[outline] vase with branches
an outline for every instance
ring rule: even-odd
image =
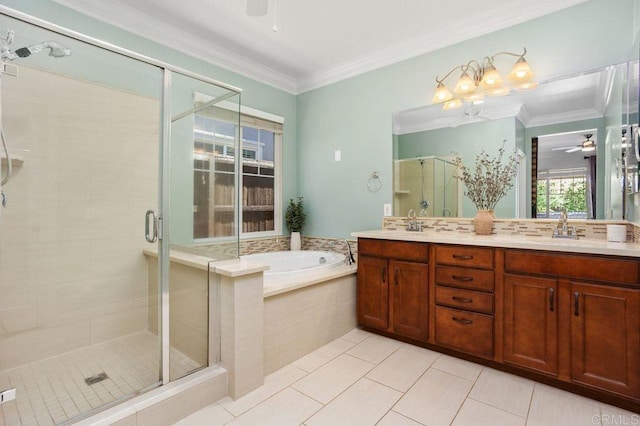
[[[458,168],[458,177],[465,185],[464,195],[472,201],[478,210],[478,214],[474,220],[476,234],[487,235],[491,233],[493,226],[493,211],[498,203],[514,185],[517,168],[517,161],[515,151],[504,161],[505,150],[504,141],[495,157],[490,157],[488,153],[483,150],[480,154],[476,156],[475,168],[471,169],[465,165],[460,155],[455,153],[454,162]]]

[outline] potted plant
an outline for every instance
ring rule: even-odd
[[[301,250],[301,238],[300,233],[304,225],[306,217],[303,204],[303,197],[299,197],[297,202],[290,198],[289,204],[286,210],[285,217],[286,224],[288,229],[291,233],[291,250]]]
[[[456,152],[454,162],[459,169],[458,178],[466,185],[464,195],[470,198],[477,208],[477,214],[473,222],[476,235],[488,235],[492,233],[494,216],[493,211],[496,205],[514,184],[517,168],[517,162],[514,151],[503,164],[503,157],[505,152],[504,142],[496,157],[492,158],[483,150],[476,158],[475,165],[475,170],[471,170],[465,166],[460,156]]]

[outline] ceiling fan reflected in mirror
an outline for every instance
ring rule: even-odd
[[[594,134],[584,134],[585,140],[581,144],[577,145],[561,147],[552,148],[552,151],[559,150],[563,150],[567,153],[572,153],[577,151],[588,152],[594,151],[596,147],[596,142],[590,139]]]

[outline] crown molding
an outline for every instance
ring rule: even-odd
[[[507,27],[512,26],[586,1],[588,0],[569,0],[564,2],[560,8],[547,5],[531,4],[532,10],[528,10],[526,15],[514,9],[511,14],[512,18],[495,17],[489,13],[481,19],[475,17],[466,25],[461,24],[455,29],[449,29],[446,40],[442,40],[442,33],[432,34],[402,43],[316,72],[298,79],[245,56],[168,24],[121,3],[106,2],[99,0],[53,0],[53,1],[76,11],[171,48],[216,66],[266,84],[295,95],[309,91],[442,48]]]
[[[238,74],[292,94],[297,94],[297,83],[294,78],[235,52],[182,30],[125,5],[97,1],[89,2],[81,0],[52,0],[55,2],[78,12],[155,42],[218,67]]]
[[[489,15],[484,19],[473,18],[473,25],[462,25],[455,29],[449,29],[446,40],[442,40],[442,33],[431,34],[378,51],[370,55],[365,55],[355,59],[327,69],[318,71],[305,77],[299,78],[297,88],[299,94],[312,90],[374,70],[418,56],[505,28],[513,26],[562,9],[574,6],[588,0],[575,0],[564,3],[562,8],[539,7],[524,15],[515,10],[511,19],[493,18]],[[536,7],[535,2],[531,7]]]
[[[539,116],[534,118],[523,124],[527,127],[534,127],[550,125],[585,120],[601,118],[603,117],[603,113],[593,108],[588,108],[586,109],[578,110],[555,114]]]

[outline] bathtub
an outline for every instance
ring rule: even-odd
[[[344,264],[345,256],[339,253],[327,251],[312,251],[280,251],[247,255],[241,256],[240,259],[269,265],[270,269],[265,272],[265,282],[285,278],[289,279],[294,278],[301,278],[327,270],[342,266]]]
[[[356,265],[345,265],[345,255],[328,251],[284,251],[240,256],[243,260],[270,265],[271,269],[264,272],[263,282],[264,336],[264,375],[278,370],[348,332],[356,327]]]

